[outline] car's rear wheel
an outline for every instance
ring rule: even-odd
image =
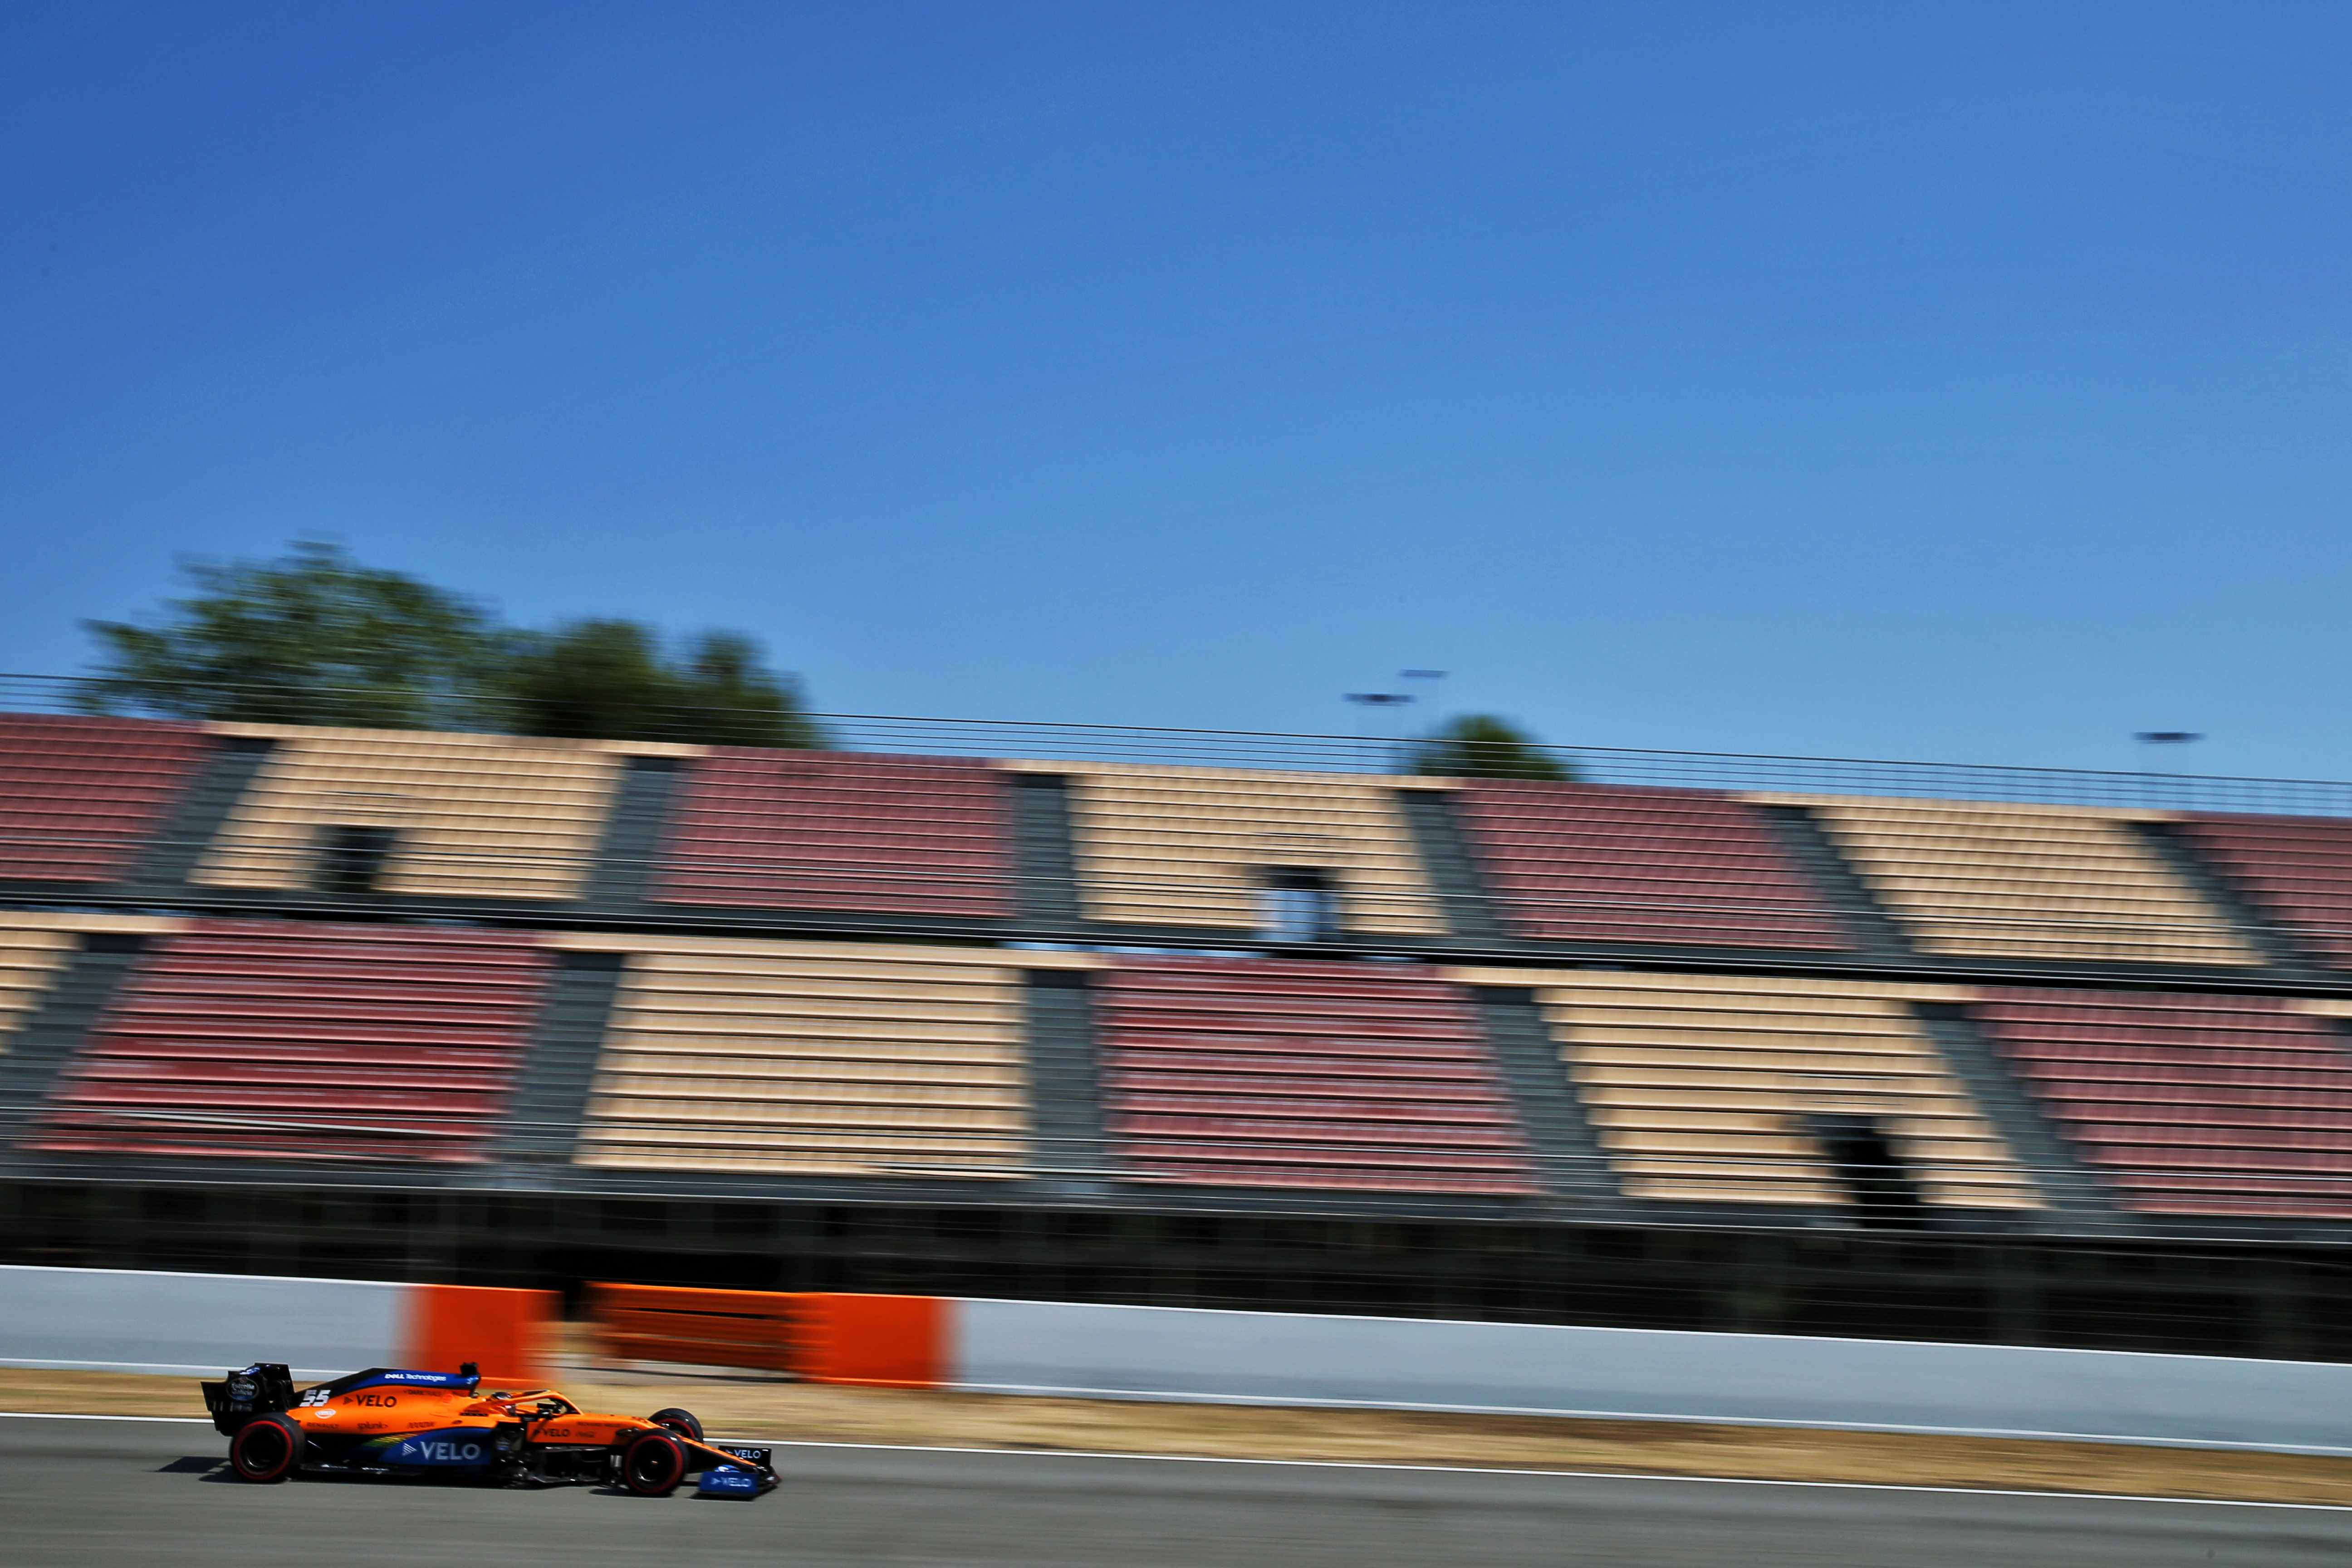
[[[697,1444],[705,1441],[704,1430],[700,1422],[692,1413],[681,1408],[668,1407],[654,1412],[647,1419],[656,1424],[667,1427]]]
[[[299,1426],[285,1415],[264,1415],[246,1423],[232,1438],[229,1456],[231,1468],[239,1479],[258,1484],[284,1481],[300,1464],[308,1441]]]
[[[639,1432],[625,1443],[621,1458],[621,1481],[625,1489],[637,1496],[664,1497],[675,1491],[687,1476],[688,1452],[677,1435],[665,1427]]]

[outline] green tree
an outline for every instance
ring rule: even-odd
[[[1580,776],[1576,769],[1539,745],[1531,734],[1496,715],[1474,714],[1456,717],[1412,748],[1408,770],[1418,774],[1460,777],[1575,782]]]
[[[479,604],[399,573],[361,566],[335,545],[304,542],[277,562],[194,563],[183,569],[198,592],[169,603],[162,626],[88,622],[103,647],[98,673],[80,681],[76,700],[84,711],[150,713],[200,720],[412,729],[486,730],[574,738],[639,739],[801,748],[824,744],[793,681],[765,668],[757,643],[738,633],[708,633],[688,644],[681,662],[665,660],[657,634],[639,622],[584,619],[541,634],[505,627]]]
[[[738,633],[714,632],[702,635],[688,648],[684,682],[686,712],[702,743],[810,749],[826,745],[826,736],[808,716],[797,681],[765,668],[756,640]]]
[[[102,646],[100,672],[81,682],[76,700],[87,712],[146,712],[201,720],[392,728],[467,728],[483,718],[473,693],[495,669],[502,640],[492,618],[477,604],[397,572],[361,566],[336,545],[306,541],[277,562],[190,563],[183,572],[200,592],[168,603],[169,616],[159,627],[107,622],[85,623]]]
[[[681,663],[665,660],[656,633],[638,622],[587,618],[546,632],[516,637],[499,682],[507,726],[521,733],[562,737],[675,741],[715,744],[807,748],[824,744],[823,734],[806,714],[795,685],[763,667],[756,642],[737,633],[708,633],[689,645]]]

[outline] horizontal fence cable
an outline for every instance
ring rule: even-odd
[[[2352,817],[2352,782],[1672,751],[1579,745],[1540,749],[1591,784],[1744,791]],[[1146,767],[1181,766],[1300,773],[1406,773],[1420,742],[1355,735],[845,713],[809,714],[835,749],[916,757],[1002,758]],[[0,673],[0,708],[27,713],[80,714],[98,684],[83,678]],[[205,685],[198,695],[270,697],[276,689]],[[688,726],[711,710],[699,710],[677,716],[677,739],[694,740]],[[290,695],[303,699],[340,695],[324,688]],[[496,697],[478,698],[487,712],[495,710]]]
[[[936,1179],[1089,1179],[1157,1187],[1176,1186],[1349,1194],[1353,1187],[1293,1179],[1258,1184],[1238,1180],[1200,1181],[1139,1163],[1064,1165],[1038,1159],[1066,1140],[1003,1132],[1007,1159],[975,1161],[969,1130],[768,1126],[771,1135],[807,1138],[806,1145],[730,1143],[727,1137],[752,1124],[689,1117],[611,1116],[579,1121],[520,1121],[506,1124],[509,1131],[699,1134],[708,1140],[672,1157],[647,1155],[629,1168],[698,1173],[697,1159],[760,1159],[784,1170],[793,1166]],[[2227,1205],[2215,1217],[2341,1218],[2352,1216],[2352,1171],[2295,1169],[2231,1161],[2227,1169],[2099,1162],[2094,1171],[2131,1210],[2193,1219],[2202,1205]],[[66,1110],[87,1133],[100,1133],[118,1123],[281,1136],[266,1151],[247,1142],[221,1158],[249,1158],[266,1152],[296,1160],[332,1155],[338,1163],[402,1164],[402,1153],[370,1150],[340,1155],[318,1135],[452,1136],[446,1120],[372,1110],[351,1121],[78,1105]],[[1848,1208],[1852,1204],[1790,1201],[1788,1184],[1834,1185],[1833,1164],[1823,1156],[1625,1150],[1608,1156],[1562,1155],[1563,1162],[1614,1170],[1625,1179],[1729,1189],[1714,1201],[1762,1203],[1794,1208]],[[2015,1161],[1956,1165],[1925,1155],[1906,1161],[1902,1169],[1931,1194],[1923,1212],[1981,1207],[2021,1208],[2012,1202],[1973,1206],[1948,1194],[1957,1187],[2047,1192],[2080,1175],[2074,1171]],[[1357,1144],[1297,1140],[1278,1151],[1285,1168],[1310,1163],[1318,1153],[1347,1158],[1362,1152]],[[1449,1174],[1402,1169],[1383,1173],[1383,1182],[1400,1189],[1444,1194],[1460,1184]],[[1253,1140],[1192,1139],[1206,1159],[1222,1144],[1249,1149]],[[956,1143],[935,1159],[924,1159],[924,1144]],[[1417,1146],[1398,1143],[1381,1151],[1411,1155]],[[1428,1152],[1449,1152],[1449,1145],[1430,1144]],[[206,1158],[182,1152],[179,1163]]]

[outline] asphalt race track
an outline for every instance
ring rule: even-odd
[[[215,1468],[225,1445],[205,1424],[0,1417],[0,1559],[15,1568],[136,1563],[353,1568],[438,1562],[668,1564],[679,1568],[867,1564],[908,1568],[1230,1568],[1252,1564],[1378,1568],[1589,1564],[1617,1568],[2068,1568],[2342,1564],[2352,1560],[2352,1510],[1591,1477],[825,1447],[780,1448],[784,1486],[758,1501],[636,1499],[584,1488],[500,1491],[457,1485],[308,1480],[265,1488],[236,1483]]]

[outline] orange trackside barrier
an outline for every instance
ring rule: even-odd
[[[595,1283],[587,1289],[598,1353],[616,1358],[788,1371],[811,1382],[898,1387],[933,1387],[947,1381],[950,1305],[945,1299],[917,1296],[759,1292]]]
[[[798,1297],[793,1294],[595,1283],[588,1286],[588,1302],[598,1353],[608,1357],[794,1372],[791,1318]]]
[[[400,1366],[416,1370],[457,1372],[465,1362],[477,1363],[488,1384],[539,1384],[548,1379],[547,1352],[561,1309],[560,1294],[551,1291],[452,1286],[414,1285],[407,1288]]]
[[[809,1294],[797,1298],[795,1343],[800,1374],[813,1382],[896,1387],[936,1387],[948,1381],[952,1303],[947,1299],[921,1296]]]

